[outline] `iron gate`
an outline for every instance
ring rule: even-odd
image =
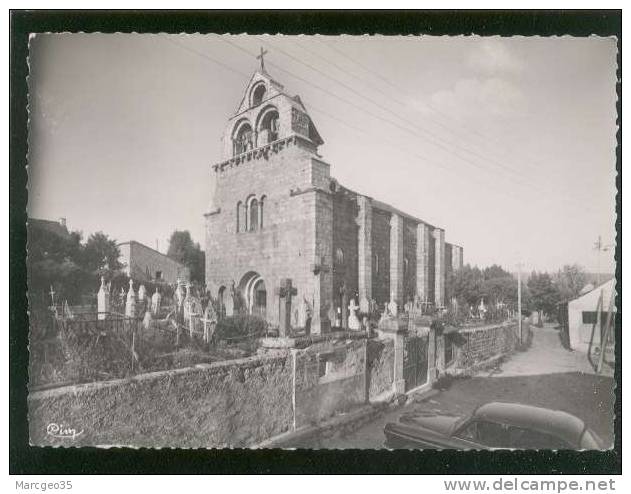
[[[405,391],[409,391],[426,383],[428,376],[428,336],[414,336],[406,339],[404,347],[403,370],[403,375],[405,382]]]

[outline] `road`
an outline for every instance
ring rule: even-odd
[[[585,356],[565,349],[561,346],[557,331],[552,326],[533,329],[534,334],[531,348],[525,352],[517,353],[503,363],[500,368],[485,372],[471,378],[455,379],[448,389],[423,395],[410,395],[406,405],[391,411],[344,437],[320,437],[292,446],[307,448],[346,448],[373,449],[383,447],[383,427],[387,422],[396,421],[402,413],[421,409],[453,414],[470,414],[477,406],[490,401],[516,402],[566,411],[581,418],[607,443],[613,444],[613,431],[614,383],[612,378],[594,374]]]

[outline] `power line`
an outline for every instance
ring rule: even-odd
[[[358,106],[344,98],[337,95],[320,86],[301,77],[273,63],[267,62],[278,70],[319,90],[381,121],[386,122],[406,132],[416,136],[417,134],[413,133],[408,129]],[[212,62],[217,64],[245,78],[249,77],[249,75],[230,67],[226,64],[213,58],[203,53],[168,38],[164,38],[173,44]],[[336,117],[316,107],[312,107],[317,111],[339,122],[348,127],[363,133],[372,137],[369,133],[366,133],[363,129],[359,129]],[[442,164],[419,154],[407,151],[412,155],[450,172],[457,173]],[[233,42],[218,35],[218,39],[228,44],[252,57],[254,56],[250,51]],[[490,172],[487,169],[456,154],[461,160],[485,172]],[[506,178],[516,185],[520,185],[525,187],[534,188],[534,186]],[[515,197],[503,189],[495,189],[499,192],[512,198]],[[395,143],[393,147],[400,151],[401,147]],[[379,135],[380,140],[385,140],[383,135]],[[484,187],[489,187],[489,183],[483,183]],[[444,148],[447,152],[453,153],[448,148]],[[560,198],[564,200],[569,199],[565,197]]]
[[[380,135],[380,140],[384,141],[397,151],[401,151],[430,164],[451,173],[458,178],[462,178],[462,174],[458,171],[445,166],[444,164],[431,159],[425,156],[403,148],[397,143]],[[191,53],[201,57],[222,67],[242,77],[249,77],[249,75],[237,70],[214,58],[209,56],[204,53],[186,46],[168,38],[164,38],[176,46],[182,48]],[[339,118],[319,108],[310,105],[313,110],[355,131],[372,138],[374,135]],[[511,198],[515,198],[506,189],[495,188],[496,191]],[[232,45],[251,56],[253,55],[238,45]],[[478,180],[478,183],[488,188],[489,184]],[[269,63],[277,68],[276,64]]]
[[[439,142],[438,143],[402,125],[355,104],[347,99],[336,94],[281,67],[276,64],[269,63],[278,70],[287,74],[327,94],[332,97],[345,103],[360,111],[369,115],[383,122],[385,122],[415,137],[420,137],[437,147],[457,157],[462,161],[483,171],[490,172],[486,167],[470,160],[457,153],[447,146]],[[254,55],[247,50],[233,42],[222,37],[217,38],[246,53],[250,56]],[[527,184],[517,182],[513,179],[514,184],[518,184],[528,187],[535,187],[535,184]],[[265,41],[261,40],[265,45],[271,48],[277,49],[277,47],[273,47]],[[506,168],[500,165],[500,168],[506,170]],[[523,178],[517,174],[517,178]],[[487,160],[483,156],[482,160]]]
[[[464,130],[479,137],[491,145],[495,146],[502,143],[500,140],[480,132],[476,128],[471,128],[463,124],[463,122],[444,112],[429,102],[424,102],[425,106],[436,114],[447,120],[451,121],[458,125]],[[356,60],[346,55],[343,51],[336,48],[331,44],[315,38],[319,42],[331,50],[337,53],[352,63],[358,66],[368,73],[384,81],[391,87],[399,91],[406,92],[400,86],[396,85],[384,78],[377,72]],[[529,161],[535,163],[544,167],[548,166],[538,158]],[[500,149],[501,154],[509,155],[509,150]],[[443,128],[448,129],[449,128],[435,121],[434,122]],[[391,95],[388,97],[405,105]],[[550,169],[545,169],[546,173],[550,173]],[[492,148],[497,151],[496,147]],[[558,174],[557,177],[562,178]]]
[[[501,172],[511,174],[520,182],[513,182],[539,191],[545,194],[546,192],[539,187],[538,183],[533,181],[527,176],[511,168],[504,165],[491,157],[484,156],[474,150],[465,147],[456,142],[446,140],[432,131],[421,127],[415,122],[401,116],[390,109],[377,103],[373,100],[356,91],[351,87],[346,84],[327,74],[310,64],[298,59],[286,51],[277,46],[273,46],[269,43],[259,37],[255,37],[260,41],[269,47],[279,51],[286,56],[320,74],[347,89],[368,102],[393,115],[407,124],[421,131],[424,135],[412,131],[406,127],[402,127],[391,120],[383,120],[413,135],[424,139],[433,145],[455,156],[461,160],[480,169],[486,169],[485,165],[478,165],[473,162],[467,157],[453,149],[454,148],[482,160],[482,162],[494,165]],[[452,129],[445,126],[436,122],[450,133]],[[354,106],[362,111],[367,110]],[[566,200],[573,200],[568,198]]]

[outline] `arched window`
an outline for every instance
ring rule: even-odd
[[[263,195],[260,200],[259,205],[259,225],[260,229],[263,229],[264,223],[264,204],[266,199],[266,195]]]
[[[379,258],[378,254],[375,254],[374,258],[375,266],[375,273],[379,274]]]
[[[272,107],[263,110],[261,119],[258,127],[259,137],[259,145],[262,145],[270,143],[278,139],[279,135],[279,116],[278,111]]]
[[[243,205],[241,201],[240,200],[237,204],[236,213],[236,230],[237,232],[241,232],[245,226],[243,223],[242,219],[243,213]]]
[[[265,84],[261,83],[256,86],[255,87],[252,92],[252,106],[258,106],[263,100],[266,94],[266,89]]]
[[[344,262],[344,253],[342,249],[338,247],[335,252],[335,264],[338,266],[343,266]]]
[[[409,262],[407,258],[404,258],[403,262],[404,274],[407,274],[409,266]]]
[[[249,150],[253,149],[254,145],[253,139],[254,139],[252,128],[249,123],[244,123],[239,126],[238,130],[235,135],[233,140],[234,146],[234,154],[237,155],[245,152]]]
[[[258,230],[257,229],[259,221],[259,213],[258,200],[254,197],[249,203],[249,212],[248,210],[249,216],[249,230],[252,231]]]

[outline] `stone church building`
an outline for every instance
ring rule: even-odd
[[[367,312],[372,299],[381,306],[392,297],[400,306],[416,296],[438,307],[445,305],[445,280],[448,272],[463,265],[463,248],[445,242],[445,230],[395,208],[390,205],[342,186],[331,175],[331,166],[317,152],[323,140],[299,97],[289,95],[282,86],[269,75],[262,64],[251,78],[236,112],[229,120],[223,138],[223,159],[212,167],[215,178],[211,203],[206,215],[206,283],[213,296],[217,296],[222,304],[234,289],[250,312],[263,315],[273,324],[279,324],[281,286],[291,280],[294,307],[305,302],[312,309],[311,333],[328,331],[335,313],[354,297],[362,312]]]

